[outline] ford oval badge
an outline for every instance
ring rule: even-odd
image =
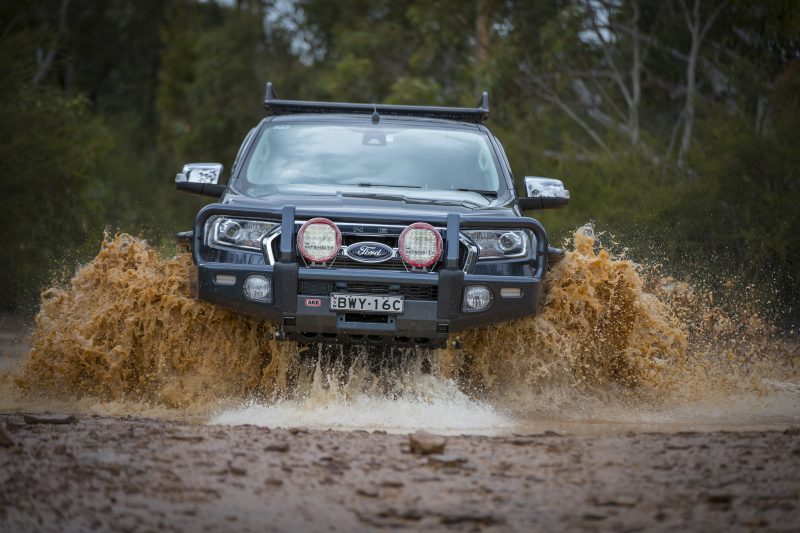
[[[348,246],[345,252],[348,257],[356,261],[366,263],[377,263],[386,261],[394,256],[394,251],[391,247],[381,243],[375,242],[360,242]]]

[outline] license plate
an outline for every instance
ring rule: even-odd
[[[330,309],[337,311],[348,311],[371,312],[393,314],[398,314],[403,313],[403,309],[404,303],[403,296],[385,296],[342,294],[334,293],[330,295]]]

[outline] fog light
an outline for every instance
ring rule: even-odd
[[[500,293],[502,298],[520,298],[522,294],[521,288],[511,287],[507,287],[505,288],[501,288]]]
[[[492,300],[492,294],[489,288],[483,285],[474,285],[466,287],[464,294],[463,310],[466,312],[475,312],[482,311],[488,308]]]
[[[222,274],[217,274],[215,277],[215,284],[220,285],[224,285],[228,286],[235,285],[236,281],[236,276],[232,275]]]
[[[243,289],[247,299],[264,302],[271,302],[272,298],[272,288],[270,279],[260,275],[251,275],[246,278],[243,285]]]

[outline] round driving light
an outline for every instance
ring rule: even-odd
[[[463,309],[466,312],[478,312],[487,309],[491,303],[492,299],[492,294],[489,288],[484,285],[473,285],[465,287]]]
[[[251,275],[246,278],[243,284],[243,289],[246,297],[251,300],[266,302],[271,301],[272,293],[271,280],[262,275]]]
[[[416,267],[427,267],[432,265],[437,261],[441,254],[442,248],[442,239],[439,233],[434,227],[427,223],[417,222],[404,229],[399,238],[399,251],[403,260],[410,265]]]
[[[313,263],[324,263],[335,257],[339,251],[341,244],[341,233],[337,226],[330,220],[323,218],[314,218],[303,224],[298,233],[298,246],[301,253],[307,260]]]
[[[522,245],[522,239],[517,233],[513,232],[506,232],[501,235],[498,241],[498,246],[503,252],[508,253],[515,252],[521,249]]]

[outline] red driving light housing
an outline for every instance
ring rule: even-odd
[[[421,222],[417,222],[410,225],[404,229],[400,235],[398,245],[399,251],[402,258],[407,264],[416,267],[428,267],[436,263],[442,252],[442,239],[440,234],[434,227],[429,224]],[[405,247],[405,243],[408,233],[413,230],[428,230],[435,236],[436,244],[436,253],[429,259],[424,261],[411,259],[406,256]]]
[[[332,259],[338,254],[342,240],[341,233],[337,225],[330,220],[325,218],[313,218],[302,225],[298,233],[297,242],[300,253],[309,261],[313,263],[323,263]],[[306,230],[315,225],[325,225],[329,226],[334,230],[335,236],[335,244],[331,253],[323,257],[315,256],[305,249],[304,242]]]

